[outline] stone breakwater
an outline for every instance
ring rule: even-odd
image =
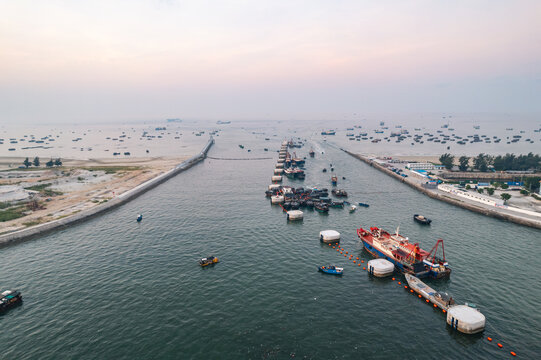
[[[501,212],[498,208],[491,209],[479,206],[456,199],[423,187],[420,184],[409,181],[405,178],[368,158],[358,154],[352,153],[346,150],[342,149],[341,150],[350,155],[381,171],[407,185],[419,191],[432,198],[446,202],[450,204],[464,208],[468,210],[499,219],[509,221],[514,223],[539,229],[541,229],[541,222]]]
[[[214,143],[214,139],[211,137],[201,152],[184,161],[172,169],[149,180],[119,195],[105,203],[96,206],[90,209],[68,216],[64,218],[52,221],[9,233],[0,235],[0,246],[8,245],[23,241],[54,230],[83,221],[126,203],[178,174],[183,171],[188,169],[205,158],[209,150]]]

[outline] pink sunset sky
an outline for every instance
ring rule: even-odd
[[[324,118],[347,112],[541,112],[541,1],[321,1],[317,0],[295,1],[166,1],[152,0],[34,1],[0,1],[0,88],[1,122],[74,122],[155,119],[174,117],[199,119]]]

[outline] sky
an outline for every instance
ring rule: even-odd
[[[348,114],[430,112],[541,113],[541,1],[537,0],[376,1],[360,0],[222,0],[87,0],[0,0],[0,123],[77,123],[161,119],[165,118],[245,120],[334,119]]]

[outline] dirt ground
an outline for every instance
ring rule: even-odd
[[[16,185],[26,188],[33,186],[46,185],[47,192],[41,191],[30,191],[31,199],[36,199],[41,208],[32,210],[28,209],[25,216],[0,223],[0,233],[13,231],[64,217],[103,203],[173,168],[189,157],[174,157],[170,158],[160,157],[158,158],[102,159],[78,160],[63,160],[63,166],[56,168],[48,169],[43,165],[39,168],[30,170],[18,169],[19,164],[22,164],[23,158],[0,158],[0,185]]]

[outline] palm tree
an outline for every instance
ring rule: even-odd
[[[503,193],[500,195],[503,200],[504,200],[504,204],[506,204],[508,200],[512,197],[510,194],[506,193]]]

